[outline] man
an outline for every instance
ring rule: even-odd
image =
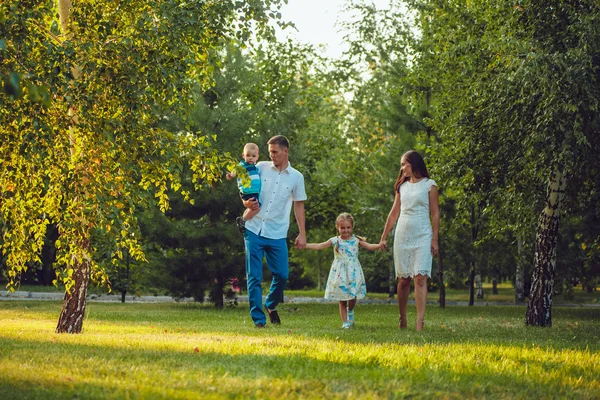
[[[244,235],[245,243],[247,284],[250,313],[256,328],[264,328],[266,324],[266,315],[262,308],[262,291],[261,287],[262,277],[263,257],[266,256],[267,265],[272,274],[272,280],[269,293],[266,298],[264,307],[272,324],[279,324],[280,320],[276,308],[282,297],[289,273],[287,241],[286,241],[290,220],[290,212],[293,204],[295,218],[300,232],[294,243],[297,249],[304,249],[306,242],[304,202],[307,198],[302,174],[289,164],[289,140],[284,136],[279,135],[271,138],[268,142],[269,155],[272,161],[256,163],[262,182],[259,198],[262,205],[255,199],[244,200],[244,206],[251,209],[260,209],[257,215],[246,222]]]

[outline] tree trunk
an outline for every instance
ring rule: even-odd
[[[498,295],[498,287],[497,289],[498,279],[496,278],[492,278],[492,294],[497,295]]]
[[[62,311],[59,317],[56,333],[81,333],[83,321],[85,313],[87,290],[91,273],[90,260],[88,256],[83,257],[79,254],[74,261],[72,278],[75,284],[69,290],[65,292]],[[58,0],[58,13],[60,20],[62,34],[67,35],[69,31],[70,21],[70,12],[72,4],[70,0]],[[69,135],[71,143],[71,157],[75,156],[75,140],[72,125],[69,129]],[[77,124],[78,117],[73,106],[67,110],[73,124]],[[89,255],[91,246],[89,240],[84,237],[81,248]],[[81,67],[74,65],[71,69],[74,79],[78,79],[81,74]]]
[[[445,308],[445,293],[444,274],[444,270],[442,250],[442,246],[441,241],[439,241],[438,258],[438,271],[439,289],[440,293],[439,294],[439,303],[441,308]]]
[[[479,273],[475,275],[476,289],[477,287],[476,295],[477,299],[483,299],[484,295],[482,284],[482,281],[481,276]]]
[[[471,207],[471,251],[472,249],[471,258],[471,266],[469,278],[469,306],[474,306],[474,288],[475,272],[476,268],[475,263],[475,244],[477,237],[478,232],[477,230],[475,212],[475,207],[473,204]]]
[[[224,297],[225,293],[223,289],[226,284],[226,279],[224,279],[220,272],[217,272],[217,276],[214,280],[210,289],[210,299],[214,304],[216,309],[223,309],[225,304],[224,301]]]
[[[524,295],[524,280],[525,276],[524,271],[525,270],[523,250],[523,239],[519,238],[517,242],[518,250],[517,263],[515,277],[515,303],[518,304],[523,302],[525,298]]]
[[[469,306],[473,306],[474,304],[474,287],[475,271],[475,267],[472,263],[469,278]]]
[[[72,5],[70,0],[58,0],[58,12],[60,20],[62,33],[65,34],[67,33],[69,26],[69,20],[70,10]]]
[[[66,291],[63,301],[63,307],[58,322],[56,333],[81,333],[84,316],[85,312],[87,291],[91,271],[89,261],[79,261],[78,259],[73,267],[74,272],[72,277],[74,281],[74,285],[70,291]]]
[[[552,326],[552,316],[551,311],[554,277],[556,266],[556,253],[559,224],[559,213],[566,186],[566,175],[556,167],[549,178],[545,207],[541,214],[536,241],[535,253],[531,289],[526,317],[526,324],[533,326]]]
[[[126,256],[126,268],[123,273],[122,268],[119,268],[119,278],[121,289],[121,302],[125,304],[126,298],[126,294],[128,289],[130,285],[130,257],[129,250],[125,248]]]

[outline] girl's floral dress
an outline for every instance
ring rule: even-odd
[[[329,300],[344,301],[355,299],[363,299],[366,295],[366,284],[362,268],[358,259],[359,240],[356,236],[352,235],[350,239],[346,240],[336,237],[330,239],[334,249],[334,260],[331,267],[327,283],[324,297]]]

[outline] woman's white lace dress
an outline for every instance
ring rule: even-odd
[[[434,180],[428,178],[424,178],[416,183],[405,182],[399,187],[401,208],[395,232],[394,247],[394,259],[396,275],[403,278],[412,277],[419,275],[431,276],[432,257],[431,250],[432,230],[430,218],[429,195],[432,186],[437,186]]]
[[[350,239],[346,240],[336,237],[330,239],[334,249],[334,260],[332,264],[326,286],[324,297],[329,300],[345,301],[355,299],[363,299],[366,295],[366,284],[362,268],[358,259],[359,244],[359,240],[356,236],[352,235]]]

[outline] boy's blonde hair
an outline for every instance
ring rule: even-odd
[[[243,150],[245,154],[246,150],[246,149],[257,150],[255,151],[259,152],[259,146],[257,144],[250,142],[248,143],[246,143]]]

